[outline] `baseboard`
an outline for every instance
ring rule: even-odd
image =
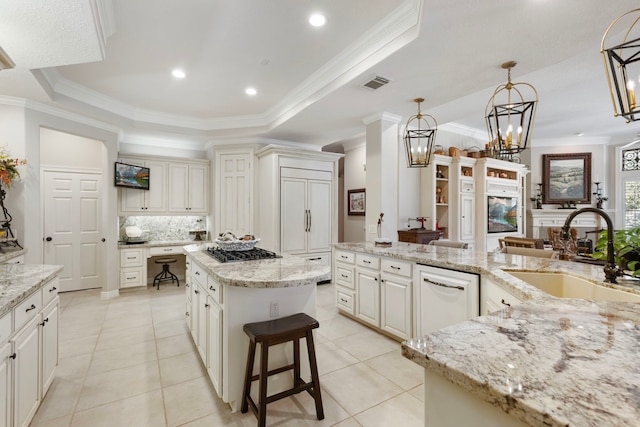
[[[114,298],[119,296],[119,290],[112,290],[114,291],[101,292],[101,300],[106,300]]]

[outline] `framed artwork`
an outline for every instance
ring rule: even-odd
[[[146,190],[150,188],[149,184],[150,168],[117,162],[115,164],[115,171],[114,175],[115,179],[115,186]]]
[[[365,198],[365,188],[360,189],[348,190],[348,215],[357,215],[364,216],[365,214],[366,199]]]
[[[488,233],[518,232],[518,197],[488,196]]]
[[[543,155],[543,184],[544,188],[543,197],[543,203],[550,204],[574,205],[578,203],[590,203],[591,195],[591,153],[574,153],[572,154],[549,154]]]

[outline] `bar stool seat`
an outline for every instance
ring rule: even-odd
[[[274,320],[244,324],[243,329],[250,339],[241,407],[241,413],[247,413],[249,405],[258,418],[258,427],[266,426],[266,408],[267,404],[300,392],[306,391],[314,398],[315,402],[317,419],[321,421],[324,417],[312,330],[319,327],[318,321],[304,313],[300,313]],[[268,371],[268,347],[293,340],[294,363]],[[289,370],[294,370],[293,388],[267,397],[267,377]],[[311,376],[311,382],[304,382],[300,377],[300,355],[299,342],[301,338],[306,338]],[[261,344],[260,373],[253,376],[256,344]],[[251,382],[259,379],[259,400],[257,405],[250,396]]]
[[[177,258],[165,257],[163,258],[158,258],[153,261],[157,264],[163,264],[162,271],[155,276],[153,284],[155,287],[157,283],[157,288],[159,291],[160,283],[166,281],[177,282],[177,286],[179,287],[179,281],[178,277],[169,270],[169,264],[177,262]]]

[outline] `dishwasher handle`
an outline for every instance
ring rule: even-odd
[[[424,281],[431,284],[441,287],[455,289],[463,291],[466,289],[463,286],[451,285],[446,284],[438,282],[432,281],[426,278],[423,278]]]

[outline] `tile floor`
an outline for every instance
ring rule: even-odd
[[[184,288],[164,285],[159,292],[154,288],[124,292],[117,299],[101,300],[99,290],[84,291],[61,294],[60,345],[60,364],[54,382],[30,425],[51,427],[148,426],[255,426],[257,422],[254,414],[231,413],[229,407],[217,397],[200,362],[184,320]],[[321,326],[317,331],[316,342],[325,416],[323,421],[316,420],[313,399],[305,392],[268,405],[267,425],[290,426],[423,426],[423,372],[418,366],[402,357],[398,343],[338,314],[335,309],[333,284],[318,286],[317,318]]]

